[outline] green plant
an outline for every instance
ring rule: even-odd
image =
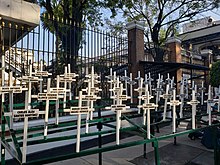
[[[220,85],[220,61],[216,61],[218,62],[213,63],[210,71],[210,82],[212,86],[217,87]]]

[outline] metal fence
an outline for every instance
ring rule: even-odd
[[[0,26],[1,48],[0,53],[5,54],[6,60],[6,72],[11,72],[12,71],[15,78],[28,73],[28,67],[31,62],[34,70],[39,69],[40,61],[43,60],[44,68],[53,74],[53,77],[64,72],[64,67],[70,64],[71,66],[71,71],[79,74],[79,80],[82,80],[91,69],[91,65],[95,67],[95,71],[100,74],[105,75],[109,73],[109,68],[111,67],[116,69],[128,63],[127,43],[127,38],[112,35],[104,31],[93,28],[77,23],[68,22],[58,18],[57,17],[56,22],[48,16],[44,16],[44,20],[50,21],[49,25],[46,21],[40,23],[40,25],[34,28],[9,22],[2,20]],[[78,81],[78,89],[80,83],[82,86],[82,81]]]

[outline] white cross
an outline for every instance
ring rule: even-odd
[[[199,88],[201,91],[201,105],[204,105],[204,93],[205,89],[204,85],[204,81],[202,81],[202,85],[201,88]]]
[[[156,92],[156,104],[158,105],[159,100],[160,102],[160,97],[161,93],[163,90],[161,86],[163,82],[163,80],[162,76],[159,75],[161,74],[158,74],[159,78],[157,80],[157,86],[155,90]],[[157,106],[155,110],[157,111]]]
[[[87,101],[87,105],[93,110],[89,112],[86,117],[86,133],[90,132],[89,131],[89,123],[88,121],[93,119],[94,103],[97,99],[101,99],[101,97],[98,97],[94,94],[100,93],[98,92],[103,91],[97,87],[94,86],[98,84],[101,82],[97,79],[101,77],[99,76],[98,75],[94,73],[94,68],[92,65],[91,72],[91,73],[85,76],[89,79],[83,81],[88,83],[88,87],[85,89],[82,90],[88,93],[87,94],[87,95],[82,96],[83,101]],[[111,73],[109,74],[112,74],[112,70]]]
[[[189,102],[186,103],[189,104],[192,106],[192,129],[195,129],[196,127],[196,118],[195,120],[196,112],[196,107],[199,103],[198,99],[197,101],[196,98],[196,90],[195,92],[196,84],[194,87],[194,90],[192,90],[192,100]]]
[[[88,107],[90,106],[82,106],[83,97],[82,92],[82,91],[79,92],[78,103],[78,107],[72,107],[69,109],[64,109],[64,112],[70,112],[70,115],[76,115],[78,116],[77,121],[77,134],[76,149],[77,154],[80,150],[80,138],[81,122],[81,114],[87,114],[91,111],[93,110]]]
[[[38,93],[38,95],[37,96],[33,96],[31,97],[36,98],[41,101],[45,100],[46,101],[45,110],[45,116],[44,131],[44,138],[48,137],[47,136],[48,124],[49,106],[49,102],[52,100],[57,101],[58,99],[64,97],[58,94],[59,93],[54,93],[50,92],[51,80],[51,78],[48,78],[47,85],[47,93]]]
[[[46,72],[48,71],[43,71],[43,60],[40,60],[40,70],[36,70],[34,74],[35,76],[41,78],[39,79],[43,79],[43,77],[48,77],[48,76],[53,74]],[[40,93],[44,92],[43,91],[43,81],[40,81]]]
[[[140,79],[138,79],[138,85],[139,85],[137,89],[133,89],[138,92],[138,94],[139,98],[138,96],[139,101],[138,106],[141,106],[141,98],[142,94],[145,90],[143,87],[143,78],[140,77]],[[140,113],[141,108],[138,107],[138,113]]]
[[[171,97],[171,94],[169,94],[169,89],[170,85],[168,83],[166,86],[166,93],[162,95],[161,96],[165,99],[164,106],[163,119],[164,121],[166,119],[167,105],[168,99],[171,99],[172,95]]]
[[[121,77],[121,80],[125,82],[125,94],[128,95],[128,85],[127,87],[129,80],[130,82],[130,79],[127,75],[127,70],[124,71],[124,76]]]
[[[4,86],[0,87],[0,94],[5,95],[3,94],[9,93],[9,112],[13,112],[13,93],[23,93],[21,92],[28,89],[26,88],[22,88],[22,86],[13,86],[12,77],[12,72],[10,72],[9,75],[9,81],[8,86]],[[13,129],[13,119],[14,118],[10,117],[10,128]]]
[[[213,102],[212,93],[212,89],[210,84],[209,87],[208,93],[207,106],[207,112],[209,116],[209,125],[213,124],[212,123],[212,122],[211,119],[212,121],[211,116],[211,106]]]
[[[67,84],[69,84],[69,100],[72,100],[71,85],[72,81],[73,82],[77,80],[75,79],[78,75],[79,74],[71,73],[70,70],[70,64],[68,64],[68,69],[65,65],[65,70],[64,75],[60,75],[60,82],[63,82],[64,84],[64,88],[67,89]],[[64,101],[63,107],[66,108],[66,94],[67,92],[64,93],[64,98],[63,103]]]
[[[32,82],[38,82],[43,80],[38,78],[39,77],[32,76],[32,64],[30,64],[29,67],[29,75],[27,76],[23,76],[20,78],[19,79],[20,81],[25,82],[26,82],[28,89],[27,93],[26,91],[25,100],[29,101],[28,102],[28,106],[30,110],[31,98],[31,94]]]
[[[183,113],[184,99],[186,96],[184,93],[184,79],[182,78],[180,85],[180,95],[179,96],[181,101],[180,110],[180,118],[184,117],[183,116]]]
[[[19,119],[24,118],[23,135],[23,139],[22,156],[22,163],[26,163],[26,159],[27,145],[27,140],[28,124],[28,119],[29,117],[34,118],[36,118],[40,115],[38,114],[43,114],[46,112],[42,112],[38,110],[40,109],[31,109],[29,105],[27,98],[25,101],[25,109],[15,110],[12,111],[14,112],[10,112],[3,114],[6,116],[10,116],[14,118],[18,118]]]
[[[130,91],[131,103],[133,103],[133,85],[137,84],[136,83],[136,82],[132,80],[132,73],[130,73],[130,78],[128,83],[130,84]]]
[[[131,107],[124,105],[126,104],[122,104],[123,100],[131,99],[130,98],[130,97],[126,95],[123,95],[123,83],[119,84],[119,78],[117,78],[117,85],[110,91],[114,91],[115,95],[115,96],[110,97],[113,98],[115,100],[114,103],[117,103],[110,106],[112,107],[107,107],[104,109],[111,109],[111,110],[116,112],[116,145],[119,145],[120,141],[120,135],[121,119],[121,113],[127,111],[125,110],[130,108]]]
[[[172,107],[173,117],[172,118],[173,122],[172,120],[173,124],[173,133],[177,132],[176,131],[176,106],[180,105],[182,103],[178,100],[176,100],[176,91],[174,88],[173,93],[173,101],[172,99],[169,103]]]
[[[62,98],[63,100],[65,93],[70,91],[70,89],[61,88],[59,84],[60,84],[60,77],[61,76],[57,75],[56,82],[56,88],[51,88],[49,89],[51,90],[46,92],[53,93],[54,93],[58,95],[58,99],[56,101],[55,116],[55,124],[58,125],[59,123],[59,98]]]
[[[150,99],[154,97],[150,95],[149,92],[148,87],[149,89],[148,84],[145,84],[145,95],[141,96],[142,100],[144,100],[144,104],[140,106],[142,107],[140,108],[143,108],[143,124],[145,125],[147,124],[147,135],[148,139],[152,138],[150,136],[150,110],[156,109],[155,108],[159,105],[153,104],[155,103],[150,103]],[[146,112],[147,114],[147,119],[146,118]],[[147,121],[147,123],[145,122]]]

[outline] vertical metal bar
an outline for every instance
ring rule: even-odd
[[[12,24],[10,23],[8,23],[9,33],[9,42],[8,47],[9,55],[8,60],[9,58],[9,73],[11,69],[11,61],[12,57],[10,57],[14,55],[12,54],[11,56],[12,51],[11,46],[12,32]],[[9,81],[9,76],[8,79]]]
[[[94,57],[93,62],[94,60],[93,65],[94,67],[94,65],[97,61],[98,60],[98,56],[96,50],[97,44],[98,46],[96,39],[96,34],[97,32],[94,28],[93,34],[94,32],[94,42],[93,40],[94,46],[93,44],[94,48],[93,59]]]
[[[158,142],[156,139],[154,142],[154,151],[155,161],[155,165],[160,165],[159,151],[158,146]]]
[[[80,56],[81,61],[83,57],[83,46],[81,41],[80,44],[80,53],[81,55]],[[85,67],[83,63],[84,62],[86,62],[84,61],[82,62],[81,63],[80,71],[81,75],[83,71],[83,67]],[[81,26],[80,25],[80,29],[78,30],[80,30],[80,34],[83,40],[83,30]],[[79,57],[79,54],[78,55]]]
[[[5,125],[6,123],[4,115],[4,103],[2,100],[1,104],[1,108],[0,106],[1,110],[1,142],[3,142],[5,141]],[[6,161],[5,163],[5,148],[3,144],[1,143],[1,165],[5,165]]]
[[[27,34],[28,32],[27,37],[27,51],[26,49],[27,53],[27,67],[26,65],[27,71],[29,67],[28,67],[30,63],[29,54],[29,34],[30,30],[31,29],[27,28]],[[30,73],[30,70],[29,71]]]
[[[65,47],[65,51],[66,61],[66,65],[67,67],[69,63],[70,65],[70,61],[69,56],[70,56],[69,52],[68,48],[69,50],[68,46],[69,42],[68,44],[68,30],[67,32],[68,29],[67,28],[66,19],[62,19],[62,25],[64,28],[64,34],[65,44],[66,42]]]
[[[112,60],[109,56],[108,51],[107,53],[108,41],[108,37],[106,32],[104,32],[105,38],[105,53],[108,59],[111,64],[112,67]]]
[[[88,46],[87,44],[88,54],[87,53],[88,57],[87,55],[88,61],[88,70],[90,66],[90,56],[89,58],[90,54],[90,42],[89,41],[90,37],[89,39],[90,34],[90,30],[88,26],[88,31],[87,42]]]
[[[98,142],[99,148],[102,148],[102,135],[100,134],[98,136],[99,141]],[[102,165],[102,152],[100,152],[99,155],[99,165]],[[100,132],[101,132],[102,128],[102,124],[100,121],[97,126],[99,131]],[[100,120],[102,116],[101,115],[101,108],[98,108],[98,117]],[[97,102],[98,106],[100,106],[100,100]]]
[[[41,29],[39,24],[38,31],[38,45],[37,54],[38,68],[39,70],[40,64],[40,29]]]
[[[24,41],[24,37],[22,37],[21,42],[21,55],[20,53],[21,59],[21,65],[22,69],[20,70],[22,70],[22,74],[25,75],[25,64],[26,60],[25,62],[25,56],[23,52],[25,51],[23,50],[24,48],[23,49],[24,43],[23,39]],[[24,30],[24,26],[22,26],[21,29],[21,33],[23,36]]]
[[[144,144],[143,148],[144,146],[143,153],[144,151],[143,156],[145,159],[146,157],[146,152],[147,154],[146,150],[146,146],[147,146],[145,142]],[[144,139],[148,138],[147,137],[147,133],[145,133]],[[145,124],[145,130],[147,130],[147,124]]]
[[[45,28],[43,28],[43,39],[42,37],[43,41],[43,45],[42,50],[43,48],[42,52],[43,50],[43,64],[44,66],[45,58]],[[47,16],[43,16],[45,17]],[[45,19],[46,19],[47,18],[45,18]]]
[[[18,25],[15,25],[15,41],[16,39],[15,48],[15,82],[16,84],[17,74],[17,68],[19,69],[19,66],[17,67],[18,60],[20,58],[16,57],[18,56],[17,51],[17,47],[18,37],[18,33],[17,35],[18,31]]]
[[[93,49],[93,37],[94,33],[92,28],[91,31],[91,57],[90,55],[91,61],[91,67],[93,63],[93,52],[94,54]]]
[[[11,71],[11,68],[13,64],[13,61],[14,55],[12,51],[13,51],[12,46],[12,24],[10,23],[8,24],[9,32],[9,40],[8,49],[9,53],[8,54],[9,63],[8,66],[9,64],[9,69],[8,73],[12,72]],[[9,100],[10,112],[13,112],[13,93],[11,92],[9,92]],[[9,128],[12,129],[13,129],[13,119],[11,115],[10,118],[10,122],[7,124],[9,124]],[[8,74],[8,85],[8,86],[12,85],[9,83],[12,81],[12,77],[14,76],[9,76],[11,74]]]
[[[73,32],[72,36],[73,34],[73,38],[72,42],[73,40],[72,46],[73,44],[72,48],[73,46],[73,50],[70,60],[71,58],[71,64],[73,68],[74,66],[74,71],[78,70],[77,69],[77,64],[75,54],[76,56],[76,37],[77,33],[76,35],[77,31],[77,24],[75,21],[71,23],[73,23],[73,24],[72,28],[74,28],[70,30]]]
[[[34,59],[36,58],[34,58],[35,54],[34,56],[35,50],[35,45],[34,47],[35,43],[35,27],[32,31],[33,38],[31,39],[33,40],[32,45],[32,52],[33,56],[32,59],[32,63],[36,62],[35,61]],[[34,64],[33,65],[34,67]]]
[[[83,42],[82,43],[82,48],[84,49],[84,53],[85,54],[81,55],[81,59],[85,59],[82,61],[86,62],[84,64],[84,74],[86,74],[87,64],[87,56],[86,43],[87,43],[86,36],[87,32],[86,31],[88,30],[84,29],[83,30],[84,32],[83,33],[84,37],[82,37],[86,40]],[[82,75],[82,72],[81,73]]]
[[[52,34],[52,44],[53,42],[52,51],[52,72],[55,78],[56,75],[54,75],[55,73],[55,67],[54,69],[55,65],[55,51],[54,53],[55,49],[54,50],[55,46],[55,34]]]
[[[48,56],[47,59],[48,57],[47,62],[47,66],[51,66],[50,65],[50,32],[49,29],[47,35],[48,39],[48,43],[47,47],[48,45],[47,50],[48,48],[47,53]],[[50,19],[49,16],[48,19]],[[48,67],[48,68],[49,68],[50,67]]]

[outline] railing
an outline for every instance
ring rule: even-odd
[[[71,64],[71,71],[79,74],[80,79],[90,72],[91,66],[95,66],[96,73],[101,74],[105,74],[109,73],[109,68],[112,67],[116,68],[128,64],[128,58],[127,47],[128,42],[126,38],[112,35],[109,33],[92,28],[87,27],[74,23],[66,22],[61,19],[56,19],[60,21],[58,22],[59,30],[55,32],[54,31],[50,32],[49,28],[44,28],[42,21],[39,26],[31,30],[27,27],[17,25],[4,22],[0,22],[0,34],[2,39],[0,44],[1,48],[0,52],[5,54],[6,58],[6,62],[8,66],[8,70],[16,73],[13,75],[23,75],[27,73],[27,69],[30,62],[35,66],[34,70],[39,68],[40,60],[44,60],[44,67],[53,74],[53,78],[58,74],[63,74],[65,65]],[[46,16],[44,16],[52,22],[51,26],[55,26],[53,23],[54,21]]]

